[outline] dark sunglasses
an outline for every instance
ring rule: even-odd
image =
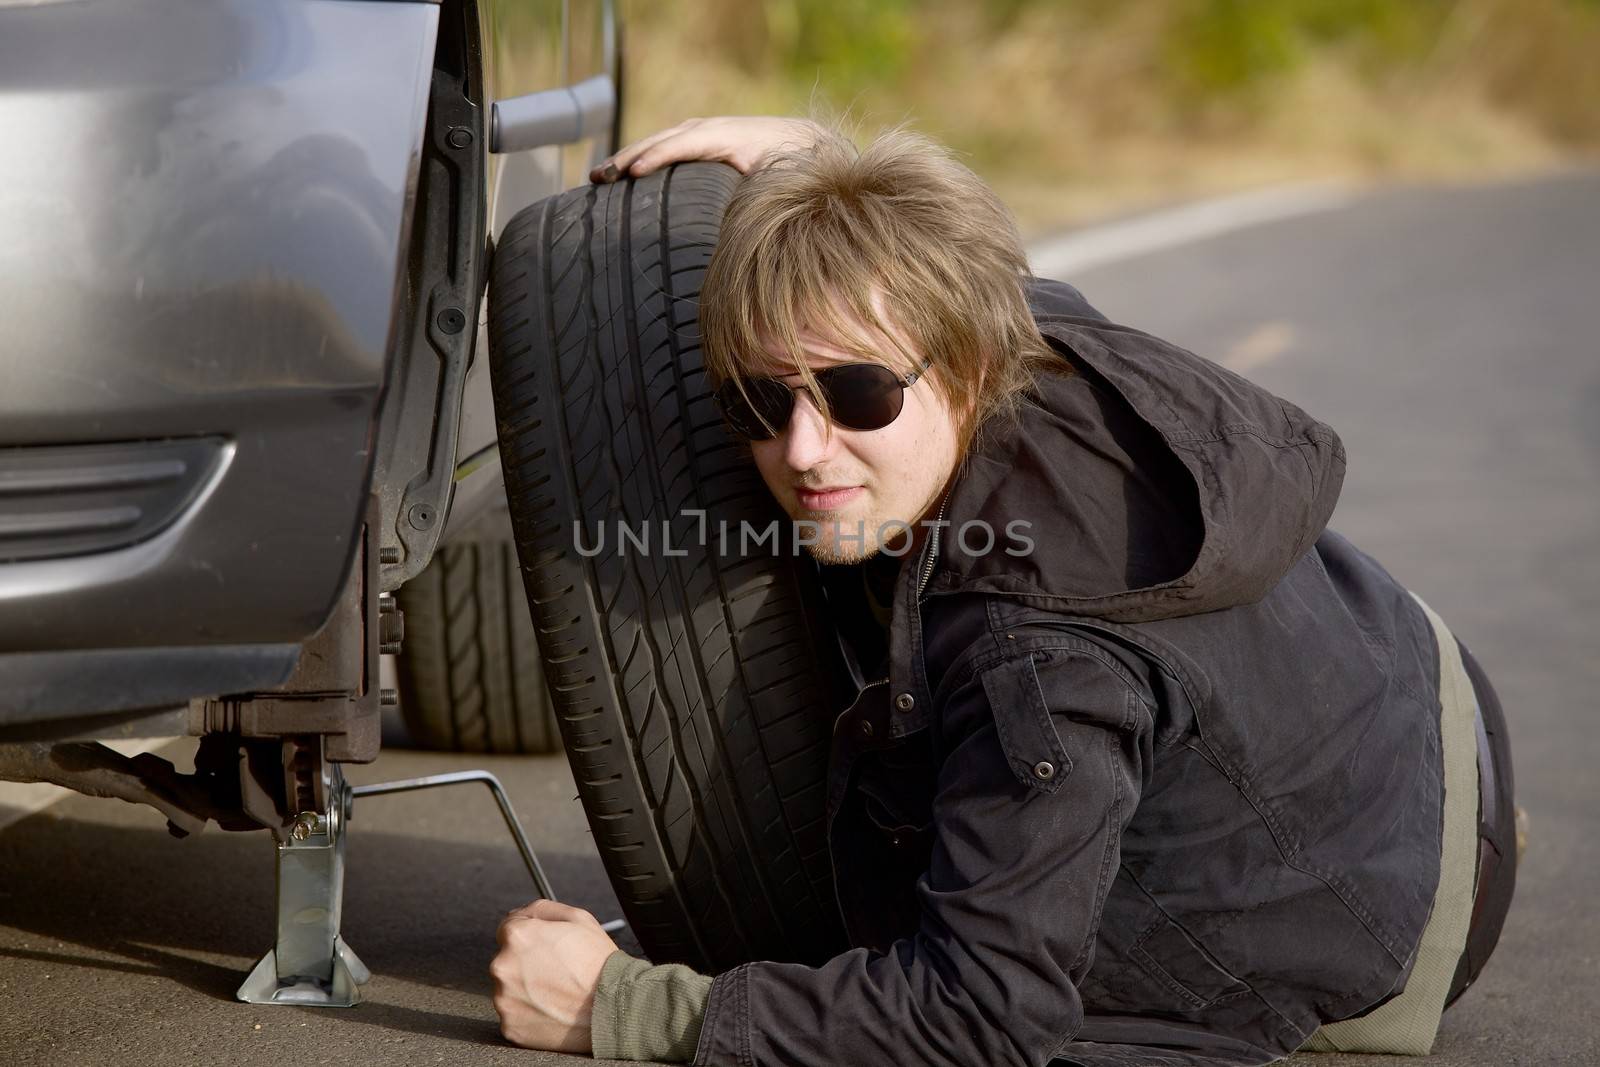
[[[916,383],[933,363],[928,358],[919,369],[902,376],[876,363],[856,363],[831,366],[816,372],[814,376],[828,406],[832,421],[843,427],[858,430],[878,430],[891,424],[903,410],[905,389]],[[807,386],[790,386],[777,378],[746,378],[743,393],[735,380],[729,379],[717,390],[714,400],[734,432],[753,440],[768,440],[784,430],[794,409],[794,392]]]

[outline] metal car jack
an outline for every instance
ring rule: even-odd
[[[541,898],[556,900],[550,884],[497,777],[485,770],[463,771],[353,787],[345,783],[337,764],[327,764],[327,812],[301,812],[290,826],[286,839],[277,843],[277,938],[275,946],[257,964],[236,993],[239,1000],[252,1003],[309,1006],[350,1007],[360,1002],[359,987],[369,979],[371,973],[339,936],[344,870],[344,835],[355,799],[480,781],[490,789]],[[620,919],[601,924],[608,933],[627,925]]]

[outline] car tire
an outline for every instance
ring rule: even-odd
[[[528,207],[509,224],[494,255],[489,292],[491,368],[503,468],[526,587],[561,732],[595,842],[630,926],[650,958],[714,973],[756,958],[820,963],[844,947],[825,829],[825,780],[832,729],[844,690],[834,630],[824,617],[816,566],[802,553],[737,550],[735,530],[791,529],[754,469],[747,446],[726,432],[712,401],[698,343],[697,294],[737,172],[720,164],[694,163],[626,182],[577,189]],[[624,525],[636,535],[669,531],[654,552],[621,545]]]
[[[446,751],[538,754],[559,750],[560,740],[518,568],[514,545],[508,540],[443,545],[423,571],[399,590],[396,601],[404,614],[405,640],[396,662],[401,716],[411,741],[420,747]]]

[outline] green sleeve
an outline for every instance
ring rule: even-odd
[[[591,1020],[592,1055],[597,1059],[687,1063],[693,1061],[712,979],[680,964],[651,965],[648,960],[635,958],[620,950],[608,957],[599,978]]]

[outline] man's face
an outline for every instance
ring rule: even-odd
[[[815,541],[807,549],[823,563],[855,563],[875,555],[887,542],[901,552],[906,526],[928,517],[961,457],[955,419],[942,394],[924,377],[905,390],[902,411],[890,425],[869,432],[827,423],[786,356],[768,352],[765,366],[752,368],[750,373],[771,376],[797,388],[791,417],[775,438],[750,442],[755,461],[767,486],[791,518],[816,524]],[[837,364],[862,362],[862,358],[803,330],[799,336],[812,372]],[[880,362],[902,376],[915,366],[901,364],[894,349],[886,344]]]

